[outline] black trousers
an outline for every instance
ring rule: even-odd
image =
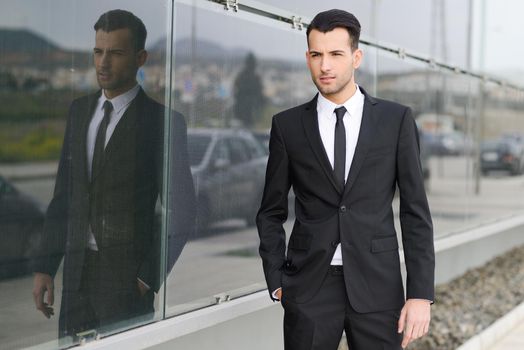
[[[401,350],[402,335],[397,333],[397,328],[400,310],[395,310],[364,314],[356,312],[351,306],[346,293],[343,272],[331,267],[319,291],[312,299],[305,303],[296,303],[285,298],[285,287],[283,291],[282,304],[285,312],[284,319],[284,338],[286,350],[337,350],[344,329],[350,350]]]
[[[151,320],[154,314],[154,292],[150,289],[144,296],[140,295],[136,281],[131,281],[124,286],[115,287],[114,281],[105,281],[101,279],[99,271],[108,266],[102,266],[98,251],[86,250],[80,289],[76,291],[63,290],[59,321],[59,338],[67,338],[74,341],[78,341],[78,333],[93,330],[103,334]]]

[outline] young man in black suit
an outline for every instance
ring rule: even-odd
[[[48,319],[53,313],[54,291],[54,277],[64,255],[63,288],[59,324],[59,337],[76,336],[81,332],[94,329],[102,332],[153,317],[154,296],[161,284],[161,239],[159,229],[155,229],[155,206],[160,192],[163,205],[171,209],[168,222],[169,246],[167,270],[171,268],[181,251],[193,226],[195,202],[193,184],[188,161],[186,126],[183,116],[166,108],[146,95],[136,80],[137,70],[146,62],[147,54],[145,48],[146,28],[140,19],[128,11],[114,10],[103,14],[95,24],[96,35],[93,55],[100,92],[74,100],[70,107],[62,153],[58,170],[53,198],[47,211],[41,247],[41,256],[35,270],[33,295],[36,306]],[[164,119],[167,112],[170,118],[170,136],[169,169],[164,169]],[[167,191],[162,191],[165,175],[169,174]]]
[[[361,63],[363,53],[358,47],[360,24],[352,14],[341,10],[331,10],[317,14],[307,29],[308,50],[306,60],[319,94],[310,102],[278,114],[273,117],[264,195],[257,218],[260,241],[260,253],[269,290],[273,299],[281,301],[285,311],[284,322],[285,348],[299,350],[315,349],[324,350],[337,349],[343,329],[351,350],[398,349],[427,333],[430,319],[430,305],[434,297],[434,255],[432,223],[424,188],[422,171],[419,159],[419,141],[415,122],[408,107],[372,97],[354,82],[354,73]],[[405,297],[401,276],[397,238],[393,219],[392,202],[397,185],[400,192],[400,214],[403,246],[407,271],[407,292]],[[286,250],[286,237],[283,226],[288,214],[288,192],[292,185],[295,195],[295,221]]]

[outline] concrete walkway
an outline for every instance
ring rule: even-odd
[[[493,347],[489,350],[524,350],[524,322],[514,328],[505,336]]]
[[[458,348],[457,350],[524,350],[524,302],[523,302],[480,333],[476,335]]]

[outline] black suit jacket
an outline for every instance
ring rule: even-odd
[[[257,222],[260,238],[260,251],[269,292],[282,286],[284,297],[299,303],[307,302],[319,289],[326,274],[337,245],[341,241],[346,288],[351,305],[359,312],[371,312],[399,308],[404,304],[404,293],[401,276],[397,237],[394,226],[392,202],[397,184],[400,192],[400,216],[404,251],[407,270],[407,298],[419,298],[434,300],[434,254],[432,224],[424,187],[422,171],[419,158],[419,146],[417,129],[409,108],[395,103],[370,97],[362,88],[365,98],[360,134],[345,188],[337,186],[332,169],[321,140],[316,111],[317,97],[308,103],[273,116],[265,188]],[[283,224],[287,218],[288,210],[287,197],[291,185],[295,194],[295,222],[289,240],[286,255],[286,240]]]
[[[161,244],[160,229],[155,221],[155,205],[167,174],[168,194],[162,201],[164,207],[169,208],[168,217],[169,242],[171,246],[167,271],[171,268],[181,251],[193,227],[195,202],[193,183],[188,162],[186,126],[183,116],[175,112],[170,114],[170,126],[169,169],[163,168],[164,150],[164,120],[166,108],[150,98],[141,89],[117,125],[106,147],[104,161],[98,173],[93,173],[90,182],[88,178],[86,143],[88,127],[101,92],[74,100],[70,108],[63,147],[56,180],[54,195],[47,211],[42,240],[40,258],[35,270],[54,276],[64,255],[64,290],[78,290],[81,278],[89,224],[90,206],[93,214],[92,229],[96,240],[103,269],[101,279],[106,282],[106,289],[136,288],[136,279],[139,278],[157,291],[160,285],[160,268]]]

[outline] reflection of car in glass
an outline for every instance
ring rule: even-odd
[[[270,135],[269,131],[267,132],[254,132],[253,134],[256,139],[260,142],[263,147],[266,154],[269,154],[269,145]]]
[[[481,172],[485,174],[493,170],[507,170],[513,175],[522,174],[524,167],[523,156],[524,158],[524,150],[522,145],[509,138],[503,138],[498,140],[484,142],[481,146]]]
[[[261,145],[250,132],[243,130],[213,129],[188,129],[188,147],[191,169],[193,175],[197,197],[197,219],[198,227],[202,229],[215,221],[233,218],[240,218],[245,219],[248,225],[253,225],[262,195],[267,157]]]
[[[508,139],[513,141],[519,144],[524,145],[524,135],[518,132],[509,132],[502,134],[501,138],[504,139]]]
[[[0,176],[0,278],[6,278],[26,274],[31,272],[31,260],[34,256],[35,250],[39,241],[44,218],[44,211],[41,205],[32,198],[22,193]]]
[[[472,140],[463,133],[455,130],[456,131],[441,133],[426,133],[426,141],[429,151],[432,155],[454,155],[471,154],[474,148]]]

